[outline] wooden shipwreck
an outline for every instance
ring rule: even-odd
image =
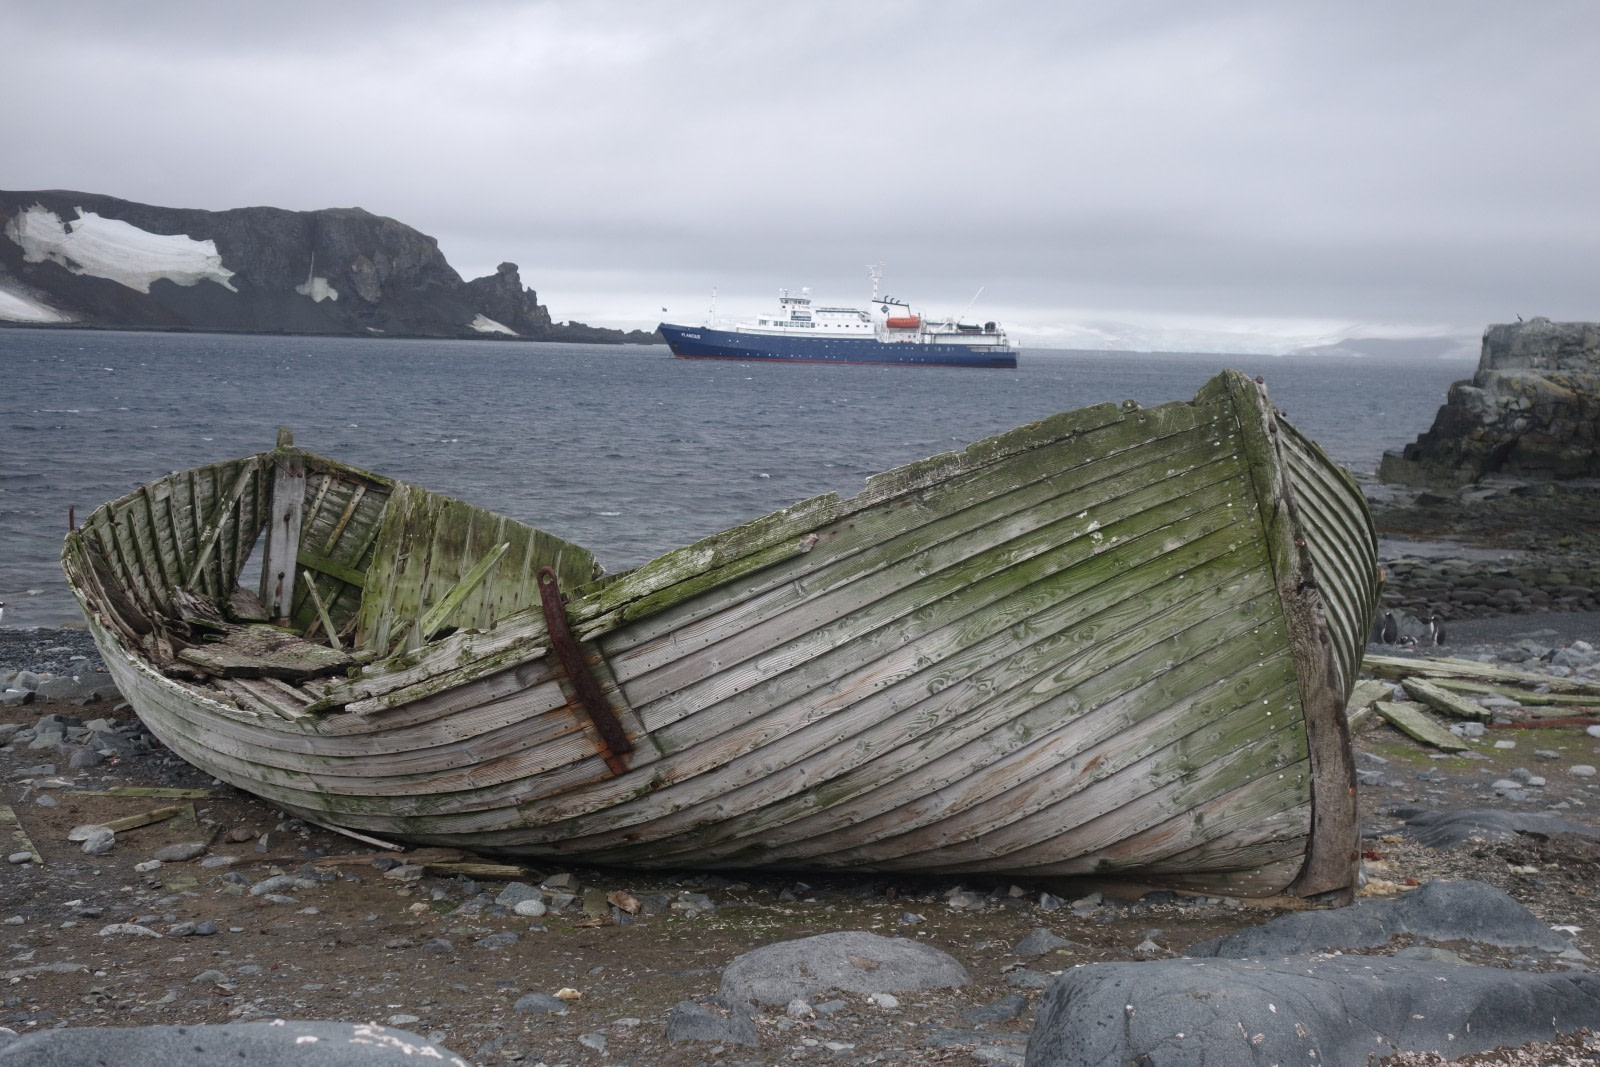
[[[62,563],[115,681],[153,733],[184,759],[307,820],[360,834],[595,865],[1109,876],[1169,887],[1243,895],[1349,890],[1357,872],[1353,774],[1344,713],[1381,583],[1370,516],[1353,480],[1277,414],[1257,381],[1225,371],[1190,401],[1143,409],[1130,402],[1068,412],[872,478],[858,497],[819,496],[610,576],[580,547],[486,510],[297,449],[284,434],[273,451],[172,474],[102,507],[67,538]],[[259,564],[257,591],[238,585]]]

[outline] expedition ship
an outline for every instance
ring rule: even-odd
[[[996,368],[1016,368],[1016,351],[994,321],[971,325],[955,319],[934,322],[913,311],[909,304],[895,298],[878,296],[879,273],[873,270],[873,299],[867,308],[814,306],[808,288],[796,295],[780,290],[778,311],[729,326],[660,324],[658,329],[676,357],[695,359],[769,360],[828,363],[901,364]]]

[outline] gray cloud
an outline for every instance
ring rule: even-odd
[[[1044,334],[1083,321],[1171,322],[1214,316],[1296,336],[1342,325],[1471,333],[1517,313],[1596,318],[1600,89],[1590,70],[1600,10],[1588,2],[1521,4],[1458,2],[1297,4],[849,2],[761,5],[737,2],[129,4],[0,0],[8,40],[0,84],[10,108],[6,186],[76,188],[176,206],[362,206],[431,232],[465,276],[514,259],[556,315],[632,325],[720,286],[726,308],[763,306],[773,287],[807,284],[833,300],[861,295],[866,261],[886,260],[893,291],[955,311],[983,284],[985,304]]]

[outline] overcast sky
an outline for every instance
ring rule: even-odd
[[[510,259],[557,319],[630,327],[701,319],[716,286],[721,315],[765,309],[781,286],[810,286],[823,302],[859,302],[867,294],[865,263],[883,261],[888,291],[934,312],[960,312],[983,286],[969,318],[998,318],[1033,343],[1091,347],[1101,338],[1163,348],[1182,338],[1253,350],[1356,334],[1477,336],[1486,324],[1523,316],[1600,319],[1600,5],[1591,0],[1262,3],[750,0],[347,2],[0,0],[0,99],[6,100],[0,187],[79,189],[172,207],[363,207],[434,235],[454,268],[470,279]]]

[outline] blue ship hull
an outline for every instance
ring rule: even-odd
[[[778,337],[662,323],[657,328],[677,358],[863,364],[896,364],[1014,369],[1017,365],[1015,350],[1008,347],[963,345],[951,343],[886,343],[867,338]]]

